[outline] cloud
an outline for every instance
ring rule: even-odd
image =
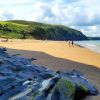
[[[34,5],[33,11],[34,11],[31,18],[32,18],[33,22],[34,21],[46,22],[47,17],[48,18],[50,18],[54,17],[54,15],[52,11],[52,10],[49,5],[46,4],[48,3],[42,2],[38,1],[40,2],[36,2]],[[48,20],[47,21],[48,23]]]
[[[13,20],[14,18],[14,17],[13,13],[9,13],[11,12],[1,10],[0,13],[0,21],[9,20]]]
[[[72,26],[70,25],[81,26],[87,26],[96,25],[100,24],[100,14],[99,7],[100,1],[98,0],[67,0],[50,0],[52,1],[44,0],[37,0],[39,1],[33,0],[15,0],[17,1],[9,0],[0,0],[0,5],[3,5],[0,7],[6,7],[4,6],[10,5],[9,9],[6,8],[6,11],[10,11],[16,16],[21,18],[16,18],[18,19],[22,18],[22,15],[24,19],[28,19],[29,17],[29,20],[45,22],[50,23],[58,24],[62,24]],[[20,6],[20,5],[24,5],[25,3],[25,7]],[[18,7],[13,8],[16,4]],[[26,15],[24,15],[24,12],[28,14]],[[30,3],[31,5],[31,6],[29,5]],[[28,17],[26,16],[29,15]]]
[[[4,20],[13,20],[14,17],[12,13],[5,11],[2,15]]]
[[[99,36],[100,38],[100,33],[99,28],[100,30],[100,25],[96,25],[92,26],[86,26],[88,27],[84,26],[73,26],[71,27],[79,30],[85,34],[85,35],[90,36]]]
[[[7,7],[14,6],[12,7],[16,6],[25,5],[33,3],[32,2],[32,0],[0,0],[0,7]],[[34,1],[35,1],[36,0],[34,0]]]
[[[83,2],[85,3],[82,2],[85,0],[77,0],[77,2],[74,1],[76,0],[71,0],[70,3],[66,3],[65,0],[55,0],[51,2],[51,5],[46,2],[40,1],[35,3],[34,6],[34,10],[35,10],[37,11],[33,12],[33,16],[32,20],[40,21],[44,22],[62,24],[72,25],[79,26],[83,26],[96,25],[100,24],[100,14],[97,10],[96,8],[95,11],[93,7],[92,9],[90,5],[89,7],[89,1],[91,0],[87,0],[88,3]],[[81,4],[82,6],[82,7],[80,6]]]

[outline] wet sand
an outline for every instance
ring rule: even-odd
[[[69,47],[67,42],[63,41],[64,42],[58,41],[46,41],[28,40],[13,40],[12,42],[2,43],[0,41],[0,46],[8,48],[8,52],[11,54],[21,54],[18,56],[21,56],[30,58],[34,58],[37,59],[32,62],[34,63],[42,66],[46,66],[48,68],[52,69],[56,71],[60,70],[63,71],[70,71],[74,69],[75,69],[85,74],[89,81],[96,85],[99,91],[100,91],[100,54],[98,53],[93,52],[85,48],[77,46],[71,47]],[[96,96],[91,96],[84,99],[85,100],[100,100],[100,95]]]

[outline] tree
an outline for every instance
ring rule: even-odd
[[[25,30],[23,30],[21,31],[22,37],[22,39],[26,39],[26,34]]]

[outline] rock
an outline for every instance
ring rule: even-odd
[[[52,91],[52,90],[59,78],[60,77],[55,76],[55,77],[50,78],[42,81],[41,86],[33,95],[33,99],[36,100],[53,100],[51,99],[50,99],[49,94],[50,96],[50,91]]]
[[[0,52],[2,52],[7,51],[6,48],[0,48]]]
[[[68,80],[72,81],[72,84],[73,82],[76,86],[75,94],[75,98],[82,98],[88,95],[98,95],[99,93],[95,86],[89,82],[88,81],[83,74],[75,70],[71,71],[73,72],[61,73],[60,72],[60,76]]]
[[[4,64],[6,62],[2,59],[0,59],[0,64]]]
[[[84,97],[88,95],[96,95],[98,94],[98,90],[96,89],[94,85],[93,85],[85,78],[83,74],[75,70],[68,72],[65,73],[60,71],[55,72],[42,66],[38,66],[34,64],[31,63],[32,59],[28,59],[21,57],[17,57],[17,55],[10,55],[5,52],[7,50],[4,48],[0,48],[0,100],[79,100]]]
[[[74,84],[70,81],[66,80],[62,78],[61,77],[55,85],[53,89],[51,94],[50,95],[50,100],[74,100],[75,92],[76,88]]]
[[[81,73],[75,70],[71,71],[73,72],[67,73],[67,75],[68,73],[71,78],[73,82],[74,83],[78,86],[76,87],[80,89],[80,88],[85,91],[82,92],[88,92],[88,94],[93,95],[97,95],[98,93],[98,92],[94,85],[89,82],[88,81],[85,76]]]

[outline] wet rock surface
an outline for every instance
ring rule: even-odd
[[[87,80],[82,73],[78,72],[79,71],[74,70],[70,72],[59,72],[61,71],[55,72],[42,66],[38,66],[34,64],[33,64],[30,62],[34,59],[28,59],[20,57],[17,57],[17,55],[12,55],[12,56],[6,53],[6,49],[4,48],[0,48],[0,100],[79,100],[82,98],[83,98],[88,95],[96,95],[98,94],[98,90],[96,89],[94,85],[93,85],[89,82]]]

